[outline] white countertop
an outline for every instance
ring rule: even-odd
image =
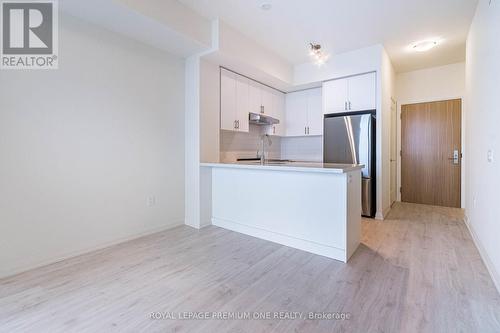
[[[258,162],[236,162],[234,163],[201,163],[200,166],[205,167],[227,168],[244,169],[269,170],[274,171],[285,171],[308,172],[329,173],[340,174],[363,169],[364,165],[341,164],[314,162],[297,162],[275,163],[270,163],[263,165]]]

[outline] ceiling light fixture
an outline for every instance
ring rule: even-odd
[[[309,54],[314,63],[319,66],[323,65],[328,59],[330,55],[325,54],[321,49],[321,45],[319,44],[311,43],[309,44],[310,48]]]
[[[424,52],[429,50],[433,48],[438,45],[438,41],[436,40],[423,40],[425,41],[416,42],[410,45],[410,49],[417,52]]]
[[[267,11],[271,9],[272,8],[272,4],[270,3],[264,2],[266,3],[262,3],[260,6],[261,9]]]

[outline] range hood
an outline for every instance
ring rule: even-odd
[[[270,125],[279,124],[279,120],[277,119],[264,114],[254,113],[249,113],[249,122],[250,124],[261,125]]]

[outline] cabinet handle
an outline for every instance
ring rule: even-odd
[[[239,130],[240,127],[239,120],[237,120],[237,127]]]
[[[309,136],[310,132],[310,129],[308,125],[307,129],[307,133]]]
[[[307,127],[304,127],[304,134],[307,135]]]
[[[345,101],[345,108],[343,109],[347,110],[347,101]]]
[[[275,130],[275,126],[273,126],[273,133],[274,135],[276,131]]]
[[[351,101],[348,102],[349,106],[349,110],[351,110]]]
[[[260,108],[261,108],[261,113],[264,113],[264,107],[262,104]]]
[[[237,124],[236,126],[237,121],[235,120],[234,119],[234,124],[233,125],[234,129],[237,129]]]

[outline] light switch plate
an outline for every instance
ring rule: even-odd
[[[147,201],[146,203],[148,207],[150,207],[155,206],[157,201],[156,196],[149,196],[147,197]]]

